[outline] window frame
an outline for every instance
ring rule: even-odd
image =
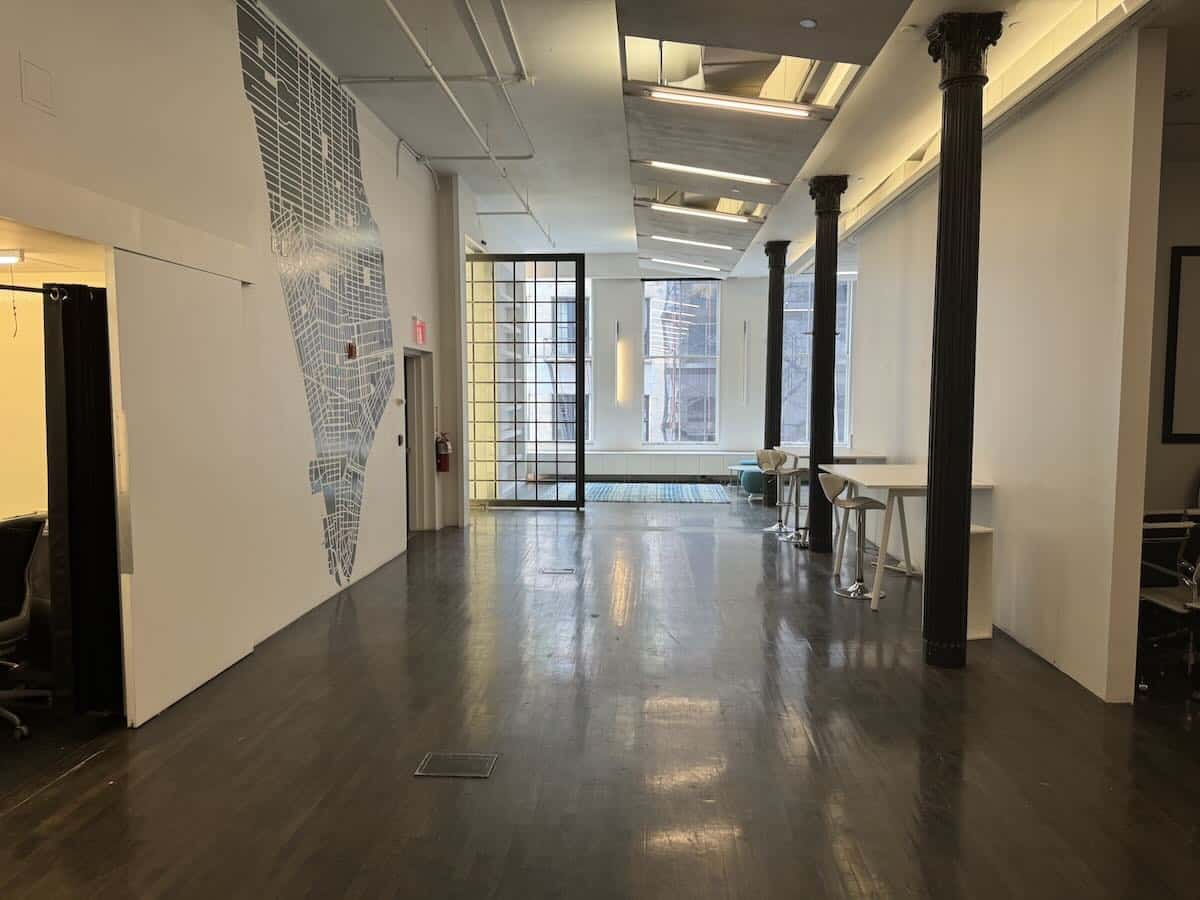
[[[640,432],[642,436],[640,446],[644,449],[680,448],[684,450],[693,449],[710,449],[719,447],[721,440],[721,360],[723,323],[722,284],[723,279],[708,277],[684,277],[680,278],[642,278],[641,326],[639,332],[639,349],[641,360],[642,389],[640,393],[642,409]],[[677,358],[713,361],[714,379],[714,438],[710,441],[656,441],[646,439],[646,416],[644,406],[647,395],[645,391],[645,373],[647,360],[668,360],[674,357],[649,355],[646,351],[646,331],[648,324],[648,299],[646,295],[646,284],[663,282],[670,283],[716,283],[716,354],[712,356],[690,356]]]
[[[837,284],[839,288],[845,283],[847,292],[846,339],[846,364],[845,387],[846,394],[845,421],[845,441],[839,440],[835,433],[835,447],[842,448],[852,447],[854,438],[853,429],[853,390],[854,314],[856,301],[858,273],[838,273]],[[801,442],[785,442],[804,447],[811,445],[811,423],[807,423],[810,429],[809,434]],[[787,273],[786,277],[794,278],[807,277],[811,280],[813,272]],[[785,330],[787,318],[786,305],[785,301]],[[810,367],[811,365],[811,333],[810,335]],[[836,344],[835,346],[835,378],[836,376]]]
[[[596,408],[594,357],[594,324],[593,279],[585,276],[584,283],[584,321],[583,356],[580,362],[583,368],[584,400],[584,445],[588,446],[594,444],[594,413]],[[588,391],[589,373],[591,377],[591,392]]]

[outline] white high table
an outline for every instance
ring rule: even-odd
[[[834,463],[886,463],[886,454],[852,448],[834,446]],[[802,444],[779,444],[774,449],[788,454],[790,467],[807,472],[810,466],[809,446]],[[793,490],[796,531],[800,530],[797,486]],[[809,485],[810,494],[814,487]]]
[[[886,461],[886,455],[878,452],[842,447],[834,447],[834,463],[881,463]],[[802,460],[807,465],[809,458],[809,449],[808,445],[786,444],[781,444],[773,448],[788,454],[798,466]]]
[[[850,497],[856,495],[862,490],[887,491],[887,496],[871,595],[871,609],[878,609],[878,599],[882,586],[883,568],[894,568],[910,576],[918,573],[912,565],[903,497],[922,496],[927,493],[927,466],[923,464],[832,464],[820,467],[824,471],[848,481]],[[898,509],[904,556],[903,567],[888,566],[886,560],[893,510]],[[835,572],[840,572],[848,520],[848,510],[843,515],[835,561]],[[988,481],[972,478],[972,491],[991,491],[994,485]]]

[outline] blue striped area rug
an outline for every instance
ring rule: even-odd
[[[597,482],[586,484],[585,499],[590,502],[667,503],[728,503],[729,499],[723,487],[717,484],[687,483],[612,483]]]

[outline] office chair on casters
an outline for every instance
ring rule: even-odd
[[[1200,560],[1188,553],[1197,523],[1184,511],[1146,514],[1143,525],[1142,583],[1138,593],[1140,601],[1137,658],[1137,688],[1144,693],[1157,681],[1166,678],[1168,671],[1182,663],[1193,697],[1200,698],[1200,686],[1197,682],[1197,633],[1200,629],[1200,581],[1197,570]]]
[[[46,523],[46,517],[42,515],[30,515],[0,521],[0,678],[12,679],[20,674],[22,666],[9,658],[29,633],[32,599],[29,581],[31,568],[37,547]],[[0,689],[0,702],[7,701],[37,699],[51,700],[52,691],[40,689],[15,688],[11,689]],[[0,705],[0,719],[8,722],[14,727],[14,737],[19,740],[29,735],[28,729],[16,714]]]

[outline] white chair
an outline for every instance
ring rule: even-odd
[[[783,451],[771,449],[760,449],[755,451],[758,465],[764,477],[776,477],[777,489],[777,505],[778,514],[777,523],[763,530],[776,534],[781,540],[791,539],[792,535],[786,523],[787,512],[793,501],[795,477],[801,470],[788,466],[789,455]]]
[[[857,552],[855,582],[847,588],[834,588],[837,595],[853,599],[882,599],[886,594],[881,591],[878,598],[873,597],[864,579],[866,513],[870,510],[885,510],[885,505],[879,501],[864,496],[842,497],[848,483],[845,479],[828,473],[821,473],[819,477],[822,490],[834,508],[842,510],[843,519],[840,525],[837,552],[835,558],[835,577],[840,578],[840,574],[849,515],[852,511],[856,513]]]

